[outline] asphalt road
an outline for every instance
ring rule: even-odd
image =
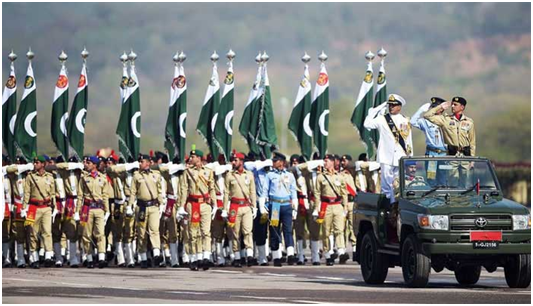
[[[461,287],[456,283],[453,272],[445,270],[439,274],[432,271],[429,287],[422,289],[412,289],[404,286],[400,267],[391,269],[385,284],[378,286],[369,286],[363,282],[359,266],[350,261],[348,265],[322,266],[300,266],[236,268],[212,268],[208,271],[193,272],[188,269],[155,268],[147,270],[122,268],[90,269],[53,268],[36,270],[28,269],[2,269],[2,303],[8,303],[53,304],[76,303],[301,303],[317,304],[324,303],[468,303],[510,304],[514,303],[531,304],[531,288],[523,289],[509,289],[505,282],[502,268],[490,274],[483,270],[479,283],[471,287]]]

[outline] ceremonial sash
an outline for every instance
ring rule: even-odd
[[[200,224],[201,219],[200,208],[201,203],[199,202],[190,202],[191,206],[191,220],[192,226],[198,227]]]
[[[63,204],[62,199],[60,197],[56,197],[56,209],[58,210],[58,214],[62,214],[63,212],[64,207]]]
[[[26,219],[21,216],[21,211],[23,207],[22,199],[19,197],[15,196],[14,202],[15,208],[15,221],[23,221]]]
[[[396,140],[400,145],[406,154],[407,155],[409,155],[411,150],[407,147],[404,139],[400,132],[398,130],[390,114],[387,114],[384,116],[391,131],[393,135]]]
[[[139,209],[137,217],[137,221],[141,227],[144,227],[146,223],[146,206],[138,206]]]
[[[216,193],[217,197],[216,204],[217,202],[217,209],[218,207],[215,217],[215,219],[219,221],[223,221],[221,214],[223,207],[223,201],[221,198],[222,196],[220,192],[218,192]]]
[[[5,201],[5,206],[4,219],[5,219],[9,220],[10,218],[10,214],[9,203],[8,205],[7,201]]]
[[[167,202],[164,214],[165,219],[166,218],[170,218],[172,215],[173,209],[176,202],[176,200],[174,199],[167,198]]]
[[[328,205],[336,205],[341,203],[341,201],[339,197],[327,197],[323,196],[325,197],[321,197],[321,202],[319,214],[318,218],[317,218],[316,222],[320,224],[324,222],[324,220],[326,213]]]
[[[349,194],[353,197],[355,197],[357,193],[355,189],[354,188],[353,189],[351,185],[347,184],[346,183],[346,187]]]
[[[86,205],[82,205],[80,219],[80,223],[83,227],[84,226],[87,224],[89,216],[90,206]]]
[[[271,206],[271,213],[270,222],[271,226],[275,227],[279,226],[280,213],[280,209],[281,203],[275,202],[270,202]]]
[[[73,216],[75,212],[75,201],[76,199],[72,197],[67,197],[65,204],[65,213],[64,217],[68,220],[70,220]]]
[[[36,218],[36,214],[38,207],[39,206],[33,205],[29,205],[27,214],[26,219],[24,223],[24,226],[32,226],[34,223]]]
[[[234,227],[235,223],[239,208],[242,206],[234,202],[230,203],[229,215],[228,216],[228,224],[230,227]]]
[[[298,216],[304,218],[307,216],[307,210],[305,206],[305,202],[306,196],[302,194],[304,193],[298,192]]]

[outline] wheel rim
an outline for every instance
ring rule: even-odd
[[[371,271],[372,269],[374,259],[373,258],[372,245],[371,247],[370,243],[367,243],[365,246],[365,266],[366,266],[368,271]]]
[[[416,261],[414,249],[411,246],[408,250],[407,259],[407,270],[409,278],[409,279],[413,279],[412,278],[415,273],[416,265]]]

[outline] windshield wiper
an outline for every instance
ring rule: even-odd
[[[422,197],[424,197],[436,191],[441,188],[448,187],[445,185],[438,185],[436,186],[435,186],[431,189],[428,191],[426,191],[423,195],[422,193]]]
[[[477,186],[477,184],[474,184],[473,186],[463,192],[460,193],[460,195],[464,195],[474,190]],[[495,187],[494,186],[482,185],[478,187],[481,189],[495,189]]]

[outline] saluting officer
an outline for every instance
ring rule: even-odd
[[[211,221],[217,209],[214,176],[213,171],[203,165],[202,159],[203,155],[202,151],[194,149],[189,154],[189,162],[191,166],[185,170],[181,187],[181,207],[186,207],[187,214],[190,218],[188,226],[189,242],[191,255],[190,262],[190,269],[196,271],[201,267],[205,270],[208,270],[211,263]]]
[[[345,255],[345,248],[344,233],[347,203],[347,199],[346,184],[344,179],[335,169],[334,163],[335,157],[331,154],[326,154],[324,161],[324,171],[318,175],[314,191],[315,198],[317,202],[319,201],[320,205],[315,205],[315,210],[314,215],[316,216],[318,211],[318,219],[324,219],[324,235],[326,238],[333,234],[335,239],[335,244],[338,249],[338,255]],[[329,239],[324,239],[325,245],[324,249],[327,265],[331,267],[334,263],[334,259],[330,257],[333,249]]]
[[[138,244],[138,249],[141,259],[141,268],[145,269],[148,268],[147,254],[148,238],[153,248],[153,255],[155,266],[157,266],[161,263],[162,259],[160,252],[160,241],[159,224],[160,210],[159,206],[165,203],[162,195],[161,176],[159,172],[152,171],[150,168],[150,156],[142,153],[139,157],[139,171],[134,172],[131,187],[131,194],[129,200],[129,205],[134,205],[135,201],[137,203],[136,212],[136,224]]]
[[[228,224],[233,235],[233,250],[235,257],[234,266],[241,267],[240,256],[240,237],[242,232],[244,244],[246,249],[247,265],[252,267],[253,261],[253,241],[252,237],[253,221],[257,215],[256,200],[256,191],[253,173],[249,171],[244,170],[244,159],[245,157],[243,153],[237,153],[233,155],[232,165],[233,163],[233,170],[228,173],[225,179],[224,198],[223,202],[224,206],[224,210],[221,216],[228,219]]]
[[[30,232],[30,241],[31,263],[32,268],[39,268],[39,256],[37,250],[37,245],[38,235],[41,235],[45,251],[45,267],[49,267],[53,265],[52,258],[53,253],[52,240],[52,209],[56,204],[56,193],[53,175],[45,171],[45,157],[41,155],[34,158],[33,164],[35,169],[26,177],[24,189],[26,193],[24,197],[22,215],[26,220],[24,224]]]
[[[87,170],[80,179],[78,201],[78,210],[83,231],[82,239],[85,252],[87,255],[87,268],[94,268],[94,264],[91,251],[92,246],[97,247],[98,259],[98,267],[103,269],[106,265],[105,258],[106,245],[105,234],[105,225],[110,215],[108,208],[109,191],[109,184],[105,175],[97,170],[98,165],[100,161],[98,157],[94,156],[90,156],[87,160],[86,168]],[[91,238],[94,237],[95,241]]]

